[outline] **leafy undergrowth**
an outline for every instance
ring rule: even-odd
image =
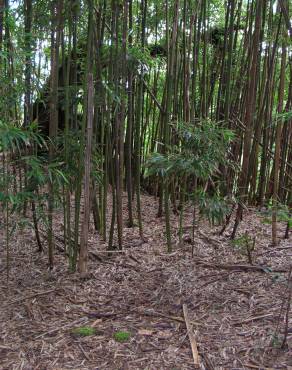
[[[140,243],[138,227],[124,230],[125,249],[121,252],[103,253],[106,246],[99,238],[92,225],[90,236],[90,252],[89,275],[87,279],[67,273],[64,254],[56,250],[55,268],[51,273],[46,270],[47,256],[37,254],[32,231],[16,231],[11,240],[11,269],[8,291],[4,272],[2,270],[0,285],[0,369],[98,369],[105,370],[130,369],[165,370],[194,368],[191,349],[185,326],[182,305],[187,305],[200,353],[201,369],[258,369],[262,368],[285,369],[292,365],[292,319],[289,317],[287,346],[282,349],[287,298],[287,273],[292,257],[291,240],[282,240],[277,247],[270,247],[271,225],[264,222],[253,209],[247,212],[240,226],[237,243],[230,243],[228,238],[232,224],[227,229],[224,236],[218,236],[219,228],[210,229],[207,223],[201,222],[196,232],[193,255],[188,233],[192,212],[186,212],[184,246],[174,246],[174,252],[167,255],[164,240],[164,220],[156,218],[157,206],[152,197],[144,196],[142,200],[145,238],[148,242]],[[230,266],[248,264],[248,245],[252,246],[249,257],[258,269],[230,268]],[[173,233],[178,229],[178,216],[172,215]],[[59,214],[57,221],[57,231],[61,236],[62,218]],[[4,267],[4,251],[1,245],[1,271]],[[280,225],[280,235],[284,235],[285,223]]]

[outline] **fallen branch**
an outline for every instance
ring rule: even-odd
[[[254,321],[269,317],[273,317],[275,315],[272,313],[267,314],[258,316],[251,317],[247,319],[240,321],[233,322],[233,325],[237,326],[238,325],[244,324]]]
[[[196,230],[196,231],[202,238],[204,240],[208,243],[212,245],[216,248],[219,246],[217,245],[221,245],[221,241],[215,239],[205,234],[200,230]]]
[[[83,313],[81,314],[85,315],[90,318],[101,319],[108,319],[116,316],[120,314],[121,313],[109,313],[93,312],[93,311],[91,312],[83,310],[81,311],[75,311],[78,313]]]
[[[88,320],[84,318],[78,319],[70,323],[64,325],[43,333],[33,338],[35,339],[33,340],[38,339],[49,334],[51,334],[66,328],[68,328],[74,325],[84,323],[84,324],[88,322]]]
[[[209,357],[208,354],[204,353],[201,353],[201,357],[202,357],[205,363],[205,366],[206,370],[215,370],[215,367],[212,361]]]
[[[196,233],[198,234],[198,238],[202,239],[203,240],[207,243],[212,245],[215,249],[223,243],[219,240],[213,238],[207,235],[200,230],[196,229]],[[183,226],[183,230],[185,230],[185,231],[194,227],[191,225],[185,225],[187,226]],[[189,239],[184,240],[187,241],[189,241]]]
[[[198,289],[200,290],[201,289],[204,287],[208,286],[208,285],[219,281],[226,278],[226,277],[231,276],[229,275],[235,272],[233,271],[226,273],[216,277],[217,278],[214,278],[206,282],[200,286],[199,287]]]
[[[77,344],[84,356],[87,361],[90,361],[90,358],[89,357],[84,350],[82,346],[78,341]]]
[[[279,251],[283,250],[287,250],[292,249],[292,246],[287,246],[285,247],[280,247],[267,250],[261,253],[257,254],[257,257],[263,256],[276,253]]]
[[[232,265],[218,264],[214,264],[207,262],[203,260],[198,259],[197,258],[196,263],[202,266],[207,268],[220,269],[232,271],[236,271],[255,272],[266,272],[264,273],[270,272],[285,273],[288,271],[285,269],[271,269],[270,267],[266,266],[252,265],[244,264]]]
[[[247,363],[242,364],[246,367],[253,369],[263,370],[267,369],[264,367],[255,365]]]
[[[122,253],[126,253],[126,251],[124,250],[98,250],[93,253],[98,254],[108,254],[108,255],[117,253],[121,254]]]
[[[55,288],[55,289],[48,290],[43,292],[36,293],[26,296],[22,297],[6,303],[5,306],[17,303],[24,301],[28,299],[31,299],[39,296],[48,294],[54,292],[56,292],[58,289]]]
[[[153,316],[165,318],[182,323],[185,323],[185,321],[182,317],[167,315],[163,313],[152,310],[150,311],[151,310],[147,311],[142,311],[144,312],[139,311],[137,312],[146,316]],[[192,320],[191,324],[199,325],[203,325],[198,322],[193,322]]]
[[[188,314],[188,310],[186,304],[183,304],[183,310],[185,322],[187,328],[187,332],[189,337],[189,339],[191,346],[194,363],[196,369],[199,369],[200,367],[200,362],[197,344],[192,328],[191,322],[190,322]]]

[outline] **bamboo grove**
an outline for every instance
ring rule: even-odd
[[[222,234],[229,222],[234,222],[231,238],[235,237],[240,222],[244,221],[244,209],[250,205],[267,209],[272,219],[271,242],[277,244],[277,220],[285,215],[288,237],[291,220],[292,194],[292,46],[291,5],[288,0],[110,0],[62,0],[56,1],[28,0],[18,1],[0,0],[0,75],[1,211],[3,215],[1,223],[7,255],[7,275],[9,271],[9,240],[13,231],[21,223],[33,227],[37,249],[47,251],[50,268],[54,267],[54,225],[56,212],[62,211],[65,249],[71,271],[87,272],[89,221],[92,213],[96,230],[107,243],[109,251],[115,246],[123,249],[123,231],[125,227],[138,227],[140,238],[144,239],[141,193],[146,191],[157,199],[157,217],[165,217],[165,232],[168,251],[172,251],[174,235],[170,219],[171,212],[178,213],[180,222],[179,239],[181,243],[184,209],[192,204],[195,220],[198,212],[208,217],[212,224],[222,224]],[[125,202],[128,212],[123,213]]]

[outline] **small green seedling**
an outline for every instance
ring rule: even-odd
[[[115,332],[113,336],[116,341],[121,343],[126,342],[130,339],[131,335],[131,333],[123,331],[119,331]]]
[[[272,220],[269,218],[266,217],[262,219],[261,223],[264,224],[271,225],[272,224]]]
[[[271,346],[275,348],[280,348],[281,346],[281,341],[280,337],[277,334],[273,334],[271,340]]]
[[[96,329],[92,327],[87,326],[83,326],[83,327],[74,328],[72,331],[72,334],[76,336],[86,337],[87,336],[95,335],[96,333]]]
[[[256,237],[251,238],[246,232],[244,235],[239,237],[239,238],[232,240],[231,243],[235,248],[239,249],[239,250],[242,254],[246,255],[249,263],[252,264],[253,264],[253,253],[255,250]]]

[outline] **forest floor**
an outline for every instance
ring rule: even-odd
[[[141,244],[137,227],[124,229],[125,250],[121,253],[116,252],[109,255],[104,252],[106,245],[98,236],[91,224],[90,237],[90,248],[89,277],[85,279],[68,272],[64,254],[56,250],[54,271],[50,272],[46,269],[47,256],[36,251],[37,247],[31,230],[16,230],[10,240],[10,267],[9,290],[6,283],[4,238],[1,234],[0,266],[0,369],[47,370],[71,369],[108,370],[173,370],[194,369],[193,357],[184,319],[182,304],[186,305],[192,322],[200,356],[200,369],[292,369],[292,316],[289,317],[287,347],[280,349],[283,340],[288,293],[287,288],[288,271],[292,260],[291,234],[289,240],[282,239],[277,247],[270,247],[271,225],[265,223],[255,210],[247,210],[239,229],[239,236],[247,232],[256,239],[253,261],[255,268],[247,268],[247,259],[241,250],[232,246],[228,237],[233,223],[227,229],[224,236],[217,235],[220,228],[212,228],[205,222],[201,221],[195,235],[194,256],[190,243],[175,248],[171,255],[166,252],[164,233],[164,220],[156,218],[157,206],[155,199],[145,195],[142,200],[144,230],[147,242]],[[73,334],[72,329],[88,325],[96,329],[93,336],[79,337]],[[115,341],[114,334],[118,331],[130,332],[130,338],[123,343]],[[186,213],[185,225],[192,225],[191,211]],[[172,214],[172,225],[174,230],[178,228],[178,217]],[[60,213],[56,228],[61,236],[62,217]],[[284,235],[285,225],[279,223],[280,235]],[[188,229],[184,236],[188,240]]]

